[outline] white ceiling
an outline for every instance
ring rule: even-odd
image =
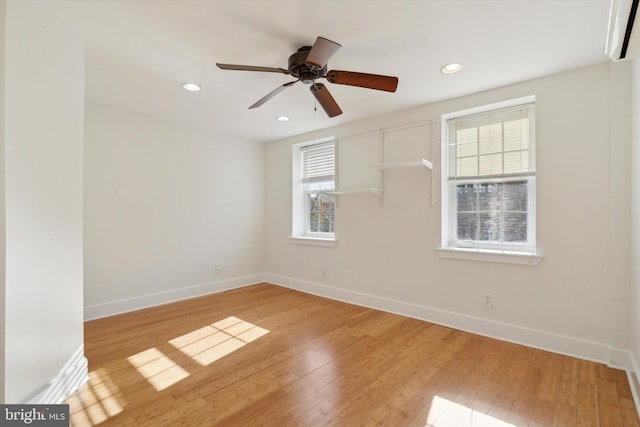
[[[86,95],[92,100],[180,121],[251,140],[269,141],[360,119],[384,114],[439,100],[463,95],[607,60],[604,50],[609,10],[609,0],[574,0],[360,1],[282,0],[226,1],[57,0],[61,14],[86,41]],[[325,83],[345,114],[329,119],[319,105],[314,112],[314,98],[306,85],[299,83],[281,93],[258,109],[248,110],[249,106],[275,88],[294,79],[282,74],[219,70],[215,62],[287,68],[287,58],[301,46],[312,45],[318,35],[342,44],[342,48],[329,60],[328,68],[398,76],[399,84],[396,94]],[[464,62],[464,69],[456,75],[444,75],[439,72],[441,65],[454,61]],[[181,82],[195,81],[204,87],[200,93],[188,93],[181,88]],[[274,119],[280,115],[291,116],[291,121],[282,124]]]

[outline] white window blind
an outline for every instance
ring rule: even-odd
[[[330,181],[335,181],[336,169],[335,155],[336,151],[335,146],[335,142],[329,142],[327,143],[315,144],[301,148],[302,160],[302,183],[308,183]]]
[[[448,141],[449,163],[448,168],[450,180],[476,178],[491,178],[515,176],[523,177],[535,174],[535,104],[526,104],[457,118],[448,120]]]

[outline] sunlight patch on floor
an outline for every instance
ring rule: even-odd
[[[514,425],[500,420],[438,396],[434,396],[426,424],[426,427],[517,427]]]
[[[126,403],[119,389],[112,380],[106,370],[101,368],[95,371],[90,372],[88,382],[77,391],[68,401],[71,410],[70,417],[70,425],[75,426],[92,426],[97,425],[122,412]]]
[[[138,371],[143,377],[149,381],[158,392],[168,387],[189,376],[190,374],[159,350],[154,347],[149,349],[127,358],[127,359]]]
[[[192,358],[201,365],[206,366],[216,361],[255,340],[269,333],[269,331],[253,324],[233,316],[230,316],[220,321],[188,333],[169,341],[169,343],[186,355]]]

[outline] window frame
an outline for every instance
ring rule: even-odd
[[[334,232],[316,232],[310,231],[309,212],[308,194],[319,192],[316,190],[309,190],[305,185],[302,178],[303,174],[303,160],[303,148],[315,145],[333,143],[335,152],[334,162],[335,172],[333,182],[333,190],[327,190],[327,192],[335,192],[337,188],[337,141],[335,137],[329,137],[292,145],[292,233],[289,239],[291,243],[320,246],[335,246],[336,241],[335,234],[335,216],[334,219]],[[335,194],[330,195],[334,205],[334,216],[337,203]],[[332,182],[328,180],[318,180],[317,183]]]
[[[437,250],[441,257],[448,258],[466,259],[536,265],[542,257],[538,252],[536,238],[536,173],[529,175],[508,176],[485,178],[469,178],[454,180],[449,180],[449,121],[462,117],[527,104],[535,104],[535,95],[523,97],[454,112],[443,114],[441,120],[441,245]],[[477,184],[495,182],[512,182],[515,181],[527,181],[527,243],[505,242],[489,242],[463,240],[457,238],[457,207],[456,186],[463,184]]]

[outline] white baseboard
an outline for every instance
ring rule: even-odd
[[[272,274],[265,274],[265,281],[277,285],[328,298],[414,318],[484,336],[583,359],[611,365],[611,357],[615,358],[616,367],[626,368],[618,365],[628,365],[626,351],[612,349],[607,345],[542,331],[433,308],[372,295],[333,287],[325,285]]]
[[[628,371],[632,370],[631,354],[628,350],[624,350],[610,347],[609,352],[609,358],[607,364],[611,367]]]
[[[247,286],[258,283],[264,282],[264,275],[257,274],[203,284],[156,293],[117,300],[105,303],[85,306],[84,311],[84,320],[91,320],[137,310],[169,303],[223,291]]]
[[[640,417],[640,364],[636,358],[634,357],[633,353],[629,352],[630,369],[627,370],[627,374],[636,408]]]
[[[47,386],[33,397],[29,399],[26,403],[35,404],[60,404],[83,385],[88,379],[88,363],[84,353],[84,347],[82,344],[75,352],[59,372]]]

